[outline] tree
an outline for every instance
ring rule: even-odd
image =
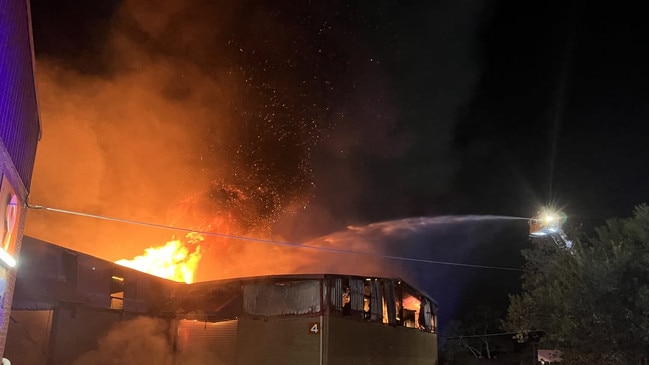
[[[506,349],[511,349],[511,336],[507,336],[497,335],[502,333],[502,313],[488,307],[480,306],[468,312],[461,320],[452,320],[445,331],[443,351],[449,363],[467,363],[469,358],[480,359],[494,359]]]
[[[540,240],[533,248],[522,252],[527,261],[523,278],[523,294],[511,296],[505,326],[506,330],[518,332],[518,338],[523,341],[527,333],[536,330],[545,331],[541,345],[561,350],[564,361],[569,364],[588,364],[599,363],[627,365],[635,365],[649,356],[649,206],[641,205],[636,207],[631,218],[607,220],[605,226],[595,229],[596,237],[588,239],[577,232],[570,234],[574,245],[570,248],[556,244],[551,240]]]

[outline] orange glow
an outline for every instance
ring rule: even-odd
[[[420,310],[421,302],[419,299],[414,297],[414,296],[407,294],[405,294],[402,300],[403,308],[406,309],[419,312],[418,311]]]
[[[421,307],[421,301],[408,293],[404,293],[402,300],[402,304],[404,309],[414,312],[414,323],[406,324],[407,327],[420,328],[419,319]]]
[[[186,237],[186,242],[177,239],[167,242],[164,246],[147,248],[144,254],[136,257],[131,260],[123,259],[116,261],[117,264],[160,277],[180,282],[190,283],[193,281],[195,272],[202,257],[200,244],[204,239],[199,233],[189,233]]]

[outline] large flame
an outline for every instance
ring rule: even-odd
[[[186,242],[176,239],[169,241],[165,245],[158,247],[152,247],[145,249],[145,253],[131,260],[123,259],[116,261],[117,264],[160,277],[180,282],[190,283],[193,281],[195,272],[202,257],[200,243],[205,239],[202,235],[193,232],[186,235]]]

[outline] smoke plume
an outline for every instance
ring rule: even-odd
[[[29,202],[70,210],[242,236],[302,242],[348,226],[434,212],[437,199],[447,190],[458,167],[451,140],[459,108],[470,98],[478,73],[473,62],[474,32],[481,19],[482,8],[473,1],[442,1],[414,9],[390,3],[305,2],[301,1],[265,2],[163,1],[129,0],[101,3],[96,13],[84,8],[71,25],[47,28],[48,19],[34,11],[37,76],[43,130]],[[111,260],[136,256],[146,247],[158,245],[179,233],[162,229],[31,210],[26,229],[28,235]],[[340,267],[340,256],[246,241],[207,238],[201,279]],[[366,243],[361,249],[381,249]],[[345,242],[343,247],[354,248],[354,243]]]
[[[72,365],[108,365],[112,364],[135,365],[173,365],[173,359],[169,342],[168,329],[166,324],[163,320],[144,317],[138,317],[134,319],[116,323],[107,334],[98,340],[98,348],[82,355],[74,361]]]

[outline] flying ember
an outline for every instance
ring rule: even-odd
[[[186,239],[184,241],[177,239],[169,241],[164,245],[159,247],[151,247],[146,249],[144,254],[136,257],[131,260],[123,259],[116,261],[117,264],[160,277],[180,282],[190,283],[193,281],[195,271],[202,256],[200,244],[204,239],[203,235],[193,232],[186,235]]]

